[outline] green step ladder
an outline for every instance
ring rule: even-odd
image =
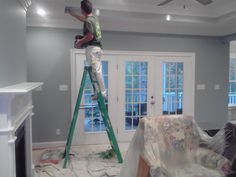
[[[112,127],[104,99],[100,90],[97,82],[93,80],[92,73],[91,75],[92,70],[92,66],[85,66],[82,78],[81,84],[74,111],[73,116],[70,127],[66,145],[64,153],[64,161],[63,168],[66,168],[67,164],[70,154],[70,150],[74,133],[77,120],[81,102],[85,85],[86,77],[88,73],[93,87],[94,92],[96,92],[98,97],[98,104],[106,129],[107,134],[113,151],[114,151],[117,157],[119,163],[122,163],[123,161],[117,141]]]

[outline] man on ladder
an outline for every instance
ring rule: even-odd
[[[103,78],[102,75],[102,62],[101,64],[102,47],[101,40],[102,36],[99,22],[97,18],[92,14],[92,8],[93,10],[92,3],[88,0],[82,0],[81,3],[81,9],[83,16],[77,15],[74,11],[70,10],[69,14],[74,17],[80,21],[84,23],[83,30],[83,38],[76,41],[75,43],[75,47],[77,48],[81,48],[81,46],[85,47],[86,53],[86,61],[88,65],[92,67],[92,76],[94,81],[95,79],[98,83],[99,88],[101,91],[103,97],[107,100],[107,96]],[[97,93],[95,93],[92,97],[93,101],[97,99]]]
[[[93,86],[94,94],[92,99],[98,101],[98,105],[105,125],[108,138],[112,147],[112,149],[115,153],[119,162],[122,163],[123,161],[115,135],[111,124],[107,109],[105,103],[107,97],[104,83],[102,75],[101,52],[102,54],[101,45],[101,32],[99,23],[97,19],[92,14],[92,3],[88,0],[81,0],[81,8],[83,16],[76,15],[73,11],[69,10],[70,15],[78,19],[84,23],[84,30],[83,28],[84,35],[81,39],[75,42],[75,48],[81,48],[81,46],[86,47],[86,65],[85,65],[80,88],[79,92],[74,111],[73,118],[71,122],[65,150],[64,155],[65,158],[63,167],[65,168],[68,160],[74,132],[80,106],[83,93],[83,90],[85,85],[86,75],[89,74],[90,79]]]

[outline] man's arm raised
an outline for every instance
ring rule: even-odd
[[[78,15],[74,12],[76,11],[71,10],[70,9],[68,13],[75,18],[82,22],[85,22],[85,17],[81,15]]]

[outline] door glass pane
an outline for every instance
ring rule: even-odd
[[[163,70],[163,91],[162,96],[163,100],[162,105],[162,113],[165,114],[182,114],[183,112],[183,67],[183,63],[179,62],[165,62],[162,64]]]
[[[126,67],[125,74],[125,102],[126,100],[125,107],[125,129],[128,130],[136,129],[138,125],[139,121],[139,119],[147,115],[147,62],[138,62],[134,61],[136,62],[127,62],[125,63]]]
[[[229,106],[236,105],[236,60],[235,58],[231,58],[230,60],[230,64],[229,79],[229,87],[228,100],[228,104],[231,105]]]
[[[93,94],[93,90],[92,85],[89,76],[87,74],[85,87],[83,95],[84,99],[84,104],[83,106],[85,118],[84,121],[84,128],[85,132],[90,132],[105,131],[105,127],[100,111],[98,107],[97,101],[92,101],[91,97]],[[106,61],[102,61],[102,69],[105,86],[108,91],[108,62]]]

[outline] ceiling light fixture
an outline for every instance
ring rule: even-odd
[[[46,11],[44,9],[40,8],[38,8],[37,13],[39,15],[43,17],[46,15]]]
[[[167,14],[166,17],[166,21],[170,21],[171,19],[171,15]]]

